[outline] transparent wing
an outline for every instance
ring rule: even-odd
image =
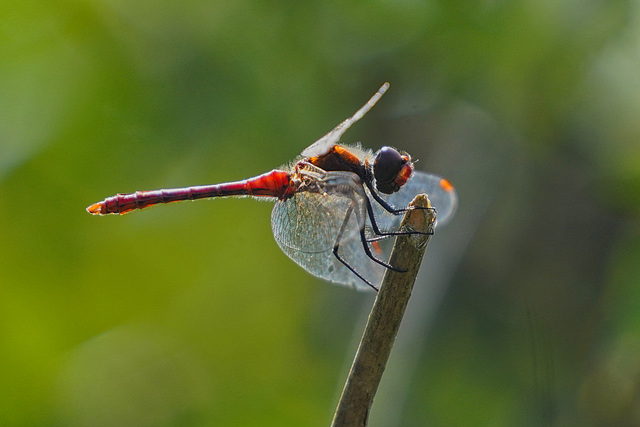
[[[359,120],[373,107],[386,91],[389,87],[389,83],[385,82],[366,104],[362,107],[352,116],[341,123],[327,134],[302,151],[301,155],[306,158],[318,156],[326,154],[332,146],[338,143],[341,137],[353,124]]]
[[[437,175],[427,173],[418,171],[414,171],[409,180],[403,185],[399,191],[393,194],[389,195],[380,194],[382,198],[395,208],[406,208],[416,195],[423,193],[427,194],[432,206],[436,209],[437,224],[441,226],[449,222],[454,215],[457,205],[457,195],[455,190],[451,184],[445,179]],[[401,222],[403,215],[396,215],[390,214],[371,197],[370,198],[373,208],[376,221],[381,230],[386,231],[395,231]]]
[[[300,191],[288,200],[276,202],[271,217],[272,228],[275,239],[282,251],[295,262],[314,276],[336,283],[347,285],[359,289],[370,288],[335,257],[333,250],[338,242],[340,256],[352,267],[373,284],[378,286],[385,269],[370,259],[364,251],[359,231],[364,227],[366,216],[365,193],[356,175],[348,172],[330,172],[320,181],[315,183],[314,191]]]
[[[320,253],[332,250],[337,241],[338,234],[344,221],[351,202],[348,198],[339,196],[328,197],[322,194],[307,192],[301,192],[286,200],[276,202],[272,214],[271,221],[274,237],[280,246],[295,251],[310,253]],[[348,224],[347,233],[342,239],[349,240],[359,227],[354,216]]]

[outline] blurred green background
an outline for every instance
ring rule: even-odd
[[[361,142],[374,150],[387,143],[412,153],[421,169],[449,177],[460,194],[457,218],[434,237],[370,418],[370,426],[640,425],[640,1],[419,1],[331,2],[112,0],[50,2],[27,0],[0,4],[0,424],[8,426],[72,426],[329,425],[373,296],[322,283],[303,271],[280,252],[270,233],[270,204],[243,199],[177,204],[119,217],[91,217],[84,207],[118,192],[221,182],[257,175],[285,163],[360,107],[384,81],[392,82],[390,90],[368,116],[345,135],[343,143]]]

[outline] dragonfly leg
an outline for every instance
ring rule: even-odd
[[[377,291],[377,288],[374,286],[359,273],[345,260],[339,254],[340,243],[339,243],[345,231],[351,216],[354,212],[354,204],[348,208],[348,209],[338,234],[336,238],[336,242],[333,249],[334,256],[346,267],[368,285]],[[370,250],[367,240],[364,227],[360,228],[360,238],[366,255],[372,260],[382,266],[393,271],[400,272],[405,272],[408,270],[397,268],[375,257]],[[355,209],[356,219],[357,223],[361,223],[359,214],[357,209]]]
[[[364,221],[362,218],[362,214],[357,208],[357,204],[353,202],[352,206],[348,209],[336,241],[336,245],[339,245],[340,240],[343,233],[349,220],[350,215],[355,212],[357,224],[363,224],[360,229],[360,237],[365,253],[371,260],[388,269],[398,272],[406,272],[406,270],[400,269],[393,266],[375,257],[370,250],[367,240],[364,225]],[[368,198],[364,197],[365,201],[369,207]]]
[[[339,245],[336,245],[333,250],[333,253],[337,260],[339,261],[354,274],[360,279],[377,292],[378,292],[378,288],[371,283],[359,273],[338,254]]]
[[[340,244],[339,243],[345,231],[350,218],[354,210],[354,206],[352,204],[347,210],[346,214],[338,234],[336,238],[336,242],[332,251],[337,260],[340,262],[354,274],[377,292],[378,288],[365,278],[352,266],[341,257],[339,253]],[[366,247],[365,252],[369,249]]]
[[[408,210],[417,209],[429,210],[435,212],[436,212],[435,208],[431,207],[423,207],[397,208],[391,205],[384,200],[378,193],[371,182],[365,181],[366,184],[372,196],[376,201],[381,206],[390,213],[396,215],[407,212]]]
[[[365,198],[368,216],[369,216],[373,232],[378,236],[367,240],[369,242],[381,240],[390,236],[417,234],[426,235],[432,235],[433,231],[426,232],[416,231],[398,231],[384,232],[379,229],[369,198]],[[402,209],[395,209],[385,201],[373,190],[371,190],[371,194],[378,203],[388,211],[394,215],[398,215],[409,210],[408,208]],[[410,209],[420,209],[429,210],[435,212],[435,209],[430,207],[413,207]]]
[[[398,272],[402,272],[403,273],[408,270],[395,267],[383,261],[376,258],[372,253],[369,247],[367,239],[365,234],[365,230],[363,228],[360,232],[361,240],[363,244],[363,247],[367,256],[375,262],[390,270]]]

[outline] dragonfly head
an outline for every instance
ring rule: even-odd
[[[374,177],[376,182],[376,188],[382,193],[387,194],[391,194],[396,192],[404,185],[411,175],[413,171],[413,167],[410,156],[405,153],[402,154],[393,148],[386,146],[380,149],[377,154],[374,161],[373,168]]]

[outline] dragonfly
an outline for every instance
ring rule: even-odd
[[[237,196],[248,196],[276,201],[271,216],[271,224],[274,237],[281,250],[296,263],[311,274],[324,280],[358,289],[377,289],[386,269],[401,271],[380,258],[389,254],[384,242],[395,236],[417,232],[399,230],[402,214],[407,211],[409,202],[418,194],[426,193],[437,214],[437,223],[441,225],[451,220],[457,205],[456,191],[449,181],[437,175],[414,170],[412,159],[408,153],[386,146],[375,152],[357,145],[344,145],[340,143],[341,136],[371,109],[388,89],[390,83],[385,83],[357,112],[301,152],[300,156],[289,165],[245,180],[218,184],[118,194],[87,207],[87,211],[93,215],[122,214],[156,205],[180,201]]]

